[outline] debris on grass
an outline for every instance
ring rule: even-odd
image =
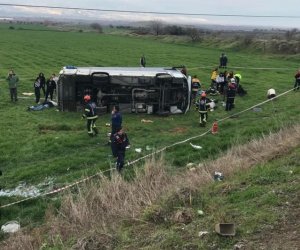
[[[135,152],[140,153],[142,152],[142,149],[140,148],[135,148]]]
[[[201,146],[190,143],[190,144],[193,148],[198,150],[203,148]]]
[[[10,221],[1,226],[1,230],[6,233],[14,233],[20,230],[20,225],[18,221]]]
[[[233,223],[219,223],[215,225],[215,230],[219,235],[224,236],[235,236],[235,224]]]
[[[153,121],[151,120],[141,119],[141,122],[144,123],[153,123]]]
[[[208,234],[210,232],[206,231],[200,231],[198,234],[199,237],[201,237]]]
[[[214,175],[214,180],[217,181],[222,181],[224,178],[223,174],[220,172],[216,172],[215,170]]]

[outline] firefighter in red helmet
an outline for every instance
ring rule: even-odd
[[[84,113],[82,116],[82,117],[87,119],[87,127],[88,135],[92,137],[98,134],[98,130],[96,126],[96,121],[98,117],[95,112],[96,105],[95,103],[91,101],[91,96],[89,95],[85,95],[84,98],[85,105],[84,109]]]
[[[204,92],[202,92],[198,105],[198,109],[200,116],[200,121],[199,119],[200,126],[205,126],[208,118],[208,112],[210,105],[208,104],[212,101],[210,99],[206,97],[206,93]]]

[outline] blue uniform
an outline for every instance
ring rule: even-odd
[[[127,136],[126,133],[115,133],[112,138],[112,152],[114,157],[117,157],[117,161],[116,166],[118,172],[122,172],[121,171],[124,165],[125,154],[126,148],[129,145],[129,141]]]

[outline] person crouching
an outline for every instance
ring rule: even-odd
[[[272,88],[268,90],[267,93],[267,97],[268,99],[272,99],[272,98],[276,97],[276,93],[275,89]]]
[[[93,136],[98,134],[98,130],[96,126],[96,121],[98,117],[95,112],[95,110],[96,106],[94,102],[91,102],[91,96],[89,95],[85,95],[84,98],[85,106],[84,111],[84,115],[83,113],[82,118],[86,118],[87,120],[87,127],[88,135],[92,137]]]

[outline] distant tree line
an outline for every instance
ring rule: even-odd
[[[206,34],[211,33],[207,30],[191,27],[182,26],[176,25],[166,25],[159,21],[153,21],[148,25],[136,27],[130,27],[130,31],[131,29],[133,34],[134,33],[140,35],[151,35],[158,36],[162,35],[181,36],[186,36],[190,38],[192,42],[199,42],[201,41],[203,36]]]
[[[226,46],[227,48],[240,49],[250,49],[266,53],[295,54],[300,53],[300,31],[296,28],[287,30],[279,29],[255,29],[250,31],[246,31],[241,28],[240,30],[215,30],[207,28],[199,27],[166,24],[158,20],[153,21],[139,26],[121,25],[115,26],[109,25],[110,28],[129,30],[133,34],[139,35],[162,36],[172,36],[183,37],[188,41],[195,43],[200,43],[202,42],[209,46],[212,44],[216,46],[220,45],[220,47]],[[54,27],[57,26],[57,31],[67,31],[70,29],[65,23],[46,20],[42,22],[40,21],[17,21],[5,20],[5,22],[10,24],[9,29],[26,29],[23,27],[15,27],[14,24],[35,24]],[[77,25],[80,27],[79,32],[88,31],[91,29],[99,33],[103,33],[103,24],[94,22],[86,25]],[[76,28],[73,23],[72,29]]]
[[[162,36],[166,35],[175,36],[185,36],[192,42],[205,42],[208,44],[212,43],[237,49],[251,49],[264,52],[293,54],[294,53],[300,53],[300,31],[297,29],[284,30],[278,29],[255,29],[251,31],[239,30],[212,30],[201,28],[173,25],[166,25],[158,21],[153,21],[148,25],[137,27],[126,27],[136,34],[141,35],[147,35]]]

